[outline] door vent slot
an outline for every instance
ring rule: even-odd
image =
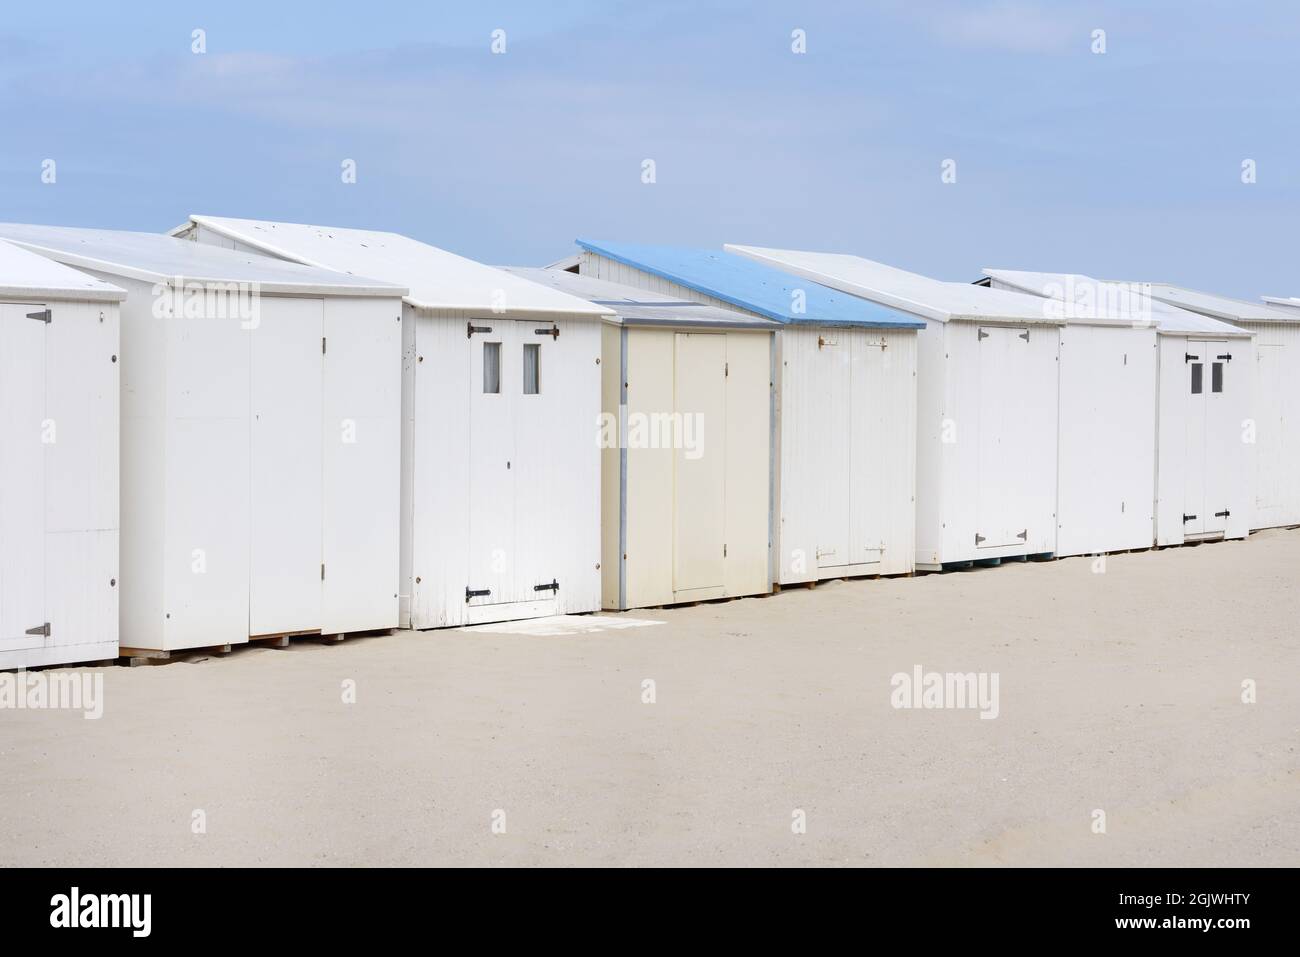
[[[554,593],[558,593],[558,581],[553,579],[551,583],[545,583],[534,586],[534,592],[551,591]]]

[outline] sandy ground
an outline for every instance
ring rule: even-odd
[[[404,633],[328,646],[313,641],[141,668],[105,667],[105,717],[95,722],[69,712],[0,711],[0,863],[45,865],[579,865],[857,864],[862,865],[1297,865],[1300,855],[1300,531],[1258,533],[1248,541],[1110,557],[1103,575],[1085,558],[885,581],[840,582],[763,598],[617,616],[665,623],[569,634],[515,634],[492,630]],[[998,672],[1000,715],[984,721],[972,710],[895,710],[890,703],[892,674],[925,670]],[[1242,703],[1241,682],[1258,682],[1258,702]],[[1106,834],[1093,834],[1093,810],[1106,811]],[[642,703],[642,680],[655,681],[655,704]],[[206,834],[191,832],[195,809],[206,814]],[[795,810],[806,814],[806,834],[792,831]],[[504,811],[505,834],[491,832],[496,810]],[[355,681],[356,703],[342,701],[347,680]]]

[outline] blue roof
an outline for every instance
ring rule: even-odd
[[[577,244],[584,249],[660,277],[768,318],[787,324],[838,325],[891,329],[922,329],[926,322],[903,313],[789,274],[733,253],[696,248],[588,241],[579,239]],[[803,291],[805,310],[795,313],[793,297],[795,290]]]

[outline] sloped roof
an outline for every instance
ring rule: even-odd
[[[391,284],[278,261],[263,256],[193,243],[154,233],[18,224],[0,224],[0,237],[63,264],[149,282],[163,282],[181,278],[188,283],[256,283],[262,292],[309,295],[400,296],[405,290]]]
[[[599,317],[609,314],[607,309],[400,234],[370,230],[194,215],[189,220],[231,239],[284,259],[350,274],[367,274],[407,287],[406,301],[417,308],[534,314],[554,314]]]
[[[816,252],[727,244],[724,248],[754,260],[870,301],[938,322],[961,320],[996,322],[1062,324],[1067,321],[1045,309],[1040,299],[1025,294],[935,279],[850,254]]]
[[[1294,321],[1292,317],[1272,306],[1190,289],[1166,283],[1144,283],[1149,289],[1152,297],[1175,306],[1215,318],[1232,322],[1273,321]]]
[[[1173,306],[1151,296],[1146,285],[1097,280],[1081,274],[990,269],[983,272],[992,279],[1028,293],[1061,303],[1064,311],[1082,314],[1099,314],[1111,319],[1135,325],[1154,325],[1159,332],[1170,334],[1240,336],[1250,334],[1235,326],[1201,314]]]
[[[772,330],[780,327],[780,323],[733,310],[700,304],[692,301],[662,296],[642,289],[553,268],[500,267],[511,273],[610,308],[616,312],[615,320],[624,324],[680,326],[697,326]]]
[[[790,275],[728,252],[685,247],[645,245],[583,240],[577,242],[582,248],[779,322],[790,324],[835,325],[890,329],[922,328],[924,324],[900,312],[836,292],[823,284],[798,282]]]
[[[0,241],[0,298],[13,298],[22,300],[67,299],[114,302],[126,299],[126,292],[118,287],[75,270],[53,260],[4,241]]]

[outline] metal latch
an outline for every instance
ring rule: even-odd
[[[52,312],[49,308],[42,311],[26,314],[27,318],[41,321],[47,324],[52,323]]]
[[[471,598],[488,596],[492,593],[490,589],[476,590],[472,590],[467,585],[465,594],[467,603]]]
[[[534,586],[534,591],[537,592],[549,590],[553,592],[558,592],[558,581],[554,580],[550,583],[546,583]]]
[[[49,622],[46,622],[41,625],[26,630],[24,635],[31,636],[50,637],[51,633],[51,626]]]
[[[551,336],[554,340],[558,339],[560,332],[557,325],[553,324],[552,329],[535,329],[533,334]]]
[[[472,338],[473,334],[478,333],[492,333],[492,327],[488,326],[475,326],[470,321],[467,325],[467,338]]]

